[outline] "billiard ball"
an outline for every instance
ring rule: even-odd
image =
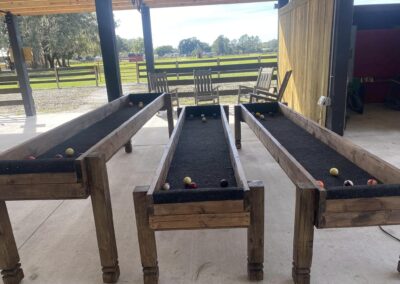
[[[163,190],[168,191],[170,188],[170,184],[166,182],[166,183],[163,184],[162,189]]]
[[[350,180],[345,180],[343,184],[345,186],[354,186],[354,183]]]
[[[325,186],[323,181],[319,180],[317,180],[316,183],[319,187],[324,188]]]
[[[207,122],[207,121],[206,117],[202,117],[202,121],[203,123]]]
[[[31,155],[26,158],[29,160],[34,160],[37,158],[35,156]]]
[[[129,107],[133,107],[134,106],[133,102],[129,101],[131,102],[128,103]]]
[[[374,179],[368,179],[367,184],[368,185],[377,185],[378,183],[378,181]]]
[[[229,184],[227,180],[225,179],[221,179],[220,182],[220,186],[223,187],[228,187]]]
[[[336,168],[331,168],[329,171],[329,172],[331,176],[335,176],[335,177],[339,175],[339,170]]]
[[[75,150],[72,148],[67,148],[65,151],[65,155],[68,157],[72,157],[75,153]]]
[[[260,117],[260,119],[264,120],[265,118],[265,116],[261,114]]]
[[[57,154],[53,157],[56,159],[62,159],[63,157],[63,155],[61,154]]]
[[[183,180],[183,183],[186,185],[188,185],[192,183],[192,179],[191,178],[187,176],[187,178],[186,176]]]
[[[138,104],[138,106],[140,109],[144,107],[144,104],[141,100]]]
[[[193,182],[192,181],[189,185],[189,188],[194,189],[198,188],[198,187],[197,183]]]
[[[201,117],[205,117],[205,115],[203,114],[201,114]]]
[[[262,116],[261,115],[261,113],[260,112],[256,112],[255,116],[258,117]]]

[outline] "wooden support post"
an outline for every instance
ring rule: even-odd
[[[169,136],[171,136],[174,128],[173,113],[173,108],[172,103],[171,94],[165,94],[165,107],[167,111],[167,116],[168,126]]]
[[[131,138],[125,145],[125,152],[128,153],[132,153],[133,150]]]
[[[310,275],[312,260],[313,240],[314,232],[316,197],[315,189],[302,189],[297,187],[296,189],[295,222],[293,252],[293,262],[292,273],[293,281],[297,284],[306,284],[310,283]]]
[[[136,221],[138,237],[140,252],[142,267],[143,267],[144,281],[145,284],[158,284],[159,272],[157,257],[157,252],[155,234],[154,230],[150,229],[149,224],[149,219],[146,198],[147,193],[149,186],[139,186],[141,187],[136,187],[133,193]]]
[[[264,186],[262,181],[252,181],[248,183],[250,190],[249,194],[250,212],[250,225],[248,229],[248,276],[249,280],[256,281],[263,280],[264,247]]]
[[[18,26],[17,18],[12,14],[8,12],[5,17],[9,36],[9,40],[11,47],[13,55],[15,67],[16,68],[19,85],[21,92],[26,116],[35,116],[36,112],[34,100],[32,94],[32,90],[30,84],[29,77],[23,53],[22,46],[22,42]]]
[[[236,105],[235,107],[234,105],[234,116],[235,126],[234,124],[235,130],[235,141],[236,147],[237,149],[241,149],[241,120],[242,122],[241,113],[241,107],[240,105]]]
[[[0,201],[0,266],[4,284],[16,284],[20,283],[24,276],[21,266],[17,248],[14,237],[5,201]]]
[[[142,21],[143,35],[145,54],[146,62],[147,78],[149,74],[154,72],[154,55],[152,37],[151,20],[149,7],[144,4],[142,4],[140,9],[141,13]],[[150,93],[150,84],[148,80],[148,87]]]
[[[96,12],[102,55],[103,60],[104,72],[107,90],[108,102],[113,101],[123,95],[122,91],[120,73],[119,58],[116,44],[115,29],[112,6],[112,0],[95,0]]]
[[[327,108],[326,121],[326,127],[340,135],[343,135],[345,126],[346,107],[347,95],[347,83],[349,58],[351,54],[351,33],[353,22],[353,0],[336,0],[334,3],[334,15],[332,37],[332,43],[330,61],[330,69],[329,96],[331,100],[331,105]]]
[[[103,274],[103,279],[104,283],[114,283],[118,280],[120,272],[118,262],[118,256],[114,229],[110,193],[106,165],[105,155],[94,153],[89,155],[85,159],[87,164],[88,182],[90,190],[96,230],[98,244]]]

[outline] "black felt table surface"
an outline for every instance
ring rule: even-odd
[[[178,189],[184,189],[183,179],[187,176],[191,177],[192,181],[196,182],[199,188],[220,188],[220,180],[225,178],[228,182],[230,187],[235,187],[237,186],[230,158],[228,142],[225,137],[222,122],[220,117],[214,118],[208,117],[206,123],[202,122],[199,116],[194,118],[186,118],[172,162],[166,179],[170,184],[171,190]]]
[[[262,124],[297,161],[317,180],[323,181],[326,188],[342,186],[345,180],[349,180],[353,181],[354,185],[366,185],[368,180],[373,177],[340,154],[313,136],[280,113],[277,113],[272,117],[265,113],[265,120],[258,119]],[[331,176],[329,172],[330,168],[336,168],[340,171],[338,177]]]
[[[83,129],[68,139],[57,145],[51,148],[46,152],[36,158],[36,160],[20,160],[10,161],[4,160],[0,161],[0,174],[14,174],[35,173],[46,172],[50,173],[65,172],[70,172],[75,171],[75,159],[83,153],[85,152],[133,116],[140,110],[137,105],[131,106],[133,107],[126,106],[96,123],[88,127]],[[75,156],[66,158],[64,153],[66,149],[72,147],[75,151]],[[56,159],[54,158],[56,154],[61,154],[65,157],[62,159]]]

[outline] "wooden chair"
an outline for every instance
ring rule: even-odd
[[[242,98],[246,98],[249,102],[250,100],[250,95],[253,94],[257,94],[258,91],[265,91],[270,92],[270,88],[273,74],[275,72],[276,68],[274,67],[272,68],[260,68],[258,73],[258,77],[256,83],[253,87],[243,86],[244,85],[239,85],[238,94],[238,104],[240,104]]]
[[[195,70],[194,73],[194,89],[195,103],[197,106],[199,102],[204,101],[208,101],[212,100],[212,103],[217,104],[219,104],[219,86],[215,87],[213,87],[212,82],[212,74],[211,70]]]
[[[250,102],[257,102],[261,101],[272,102],[280,102],[286,89],[287,85],[292,73],[292,70],[288,71],[287,71],[282,82],[278,93],[273,93],[266,91],[258,91],[257,94],[251,94],[250,97]]]
[[[167,93],[171,94],[171,100],[174,107],[174,102],[175,102],[177,107],[179,107],[178,89],[177,88],[173,89],[169,89],[167,75],[164,71],[163,73],[151,73],[149,74],[149,78],[150,88],[151,92],[162,93]]]

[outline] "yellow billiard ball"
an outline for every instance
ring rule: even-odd
[[[67,148],[65,151],[65,155],[68,157],[72,157],[75,153],[74,149],[72,148]]]
[[[183,183],[187,185],[191,184],[192,182],[191,178],[187,176],[187,178],[186,176],[183,180]]]
[[[336,168],[331,168],[329,171],[330,175],[335,176],[339,176],[339,170]]]

